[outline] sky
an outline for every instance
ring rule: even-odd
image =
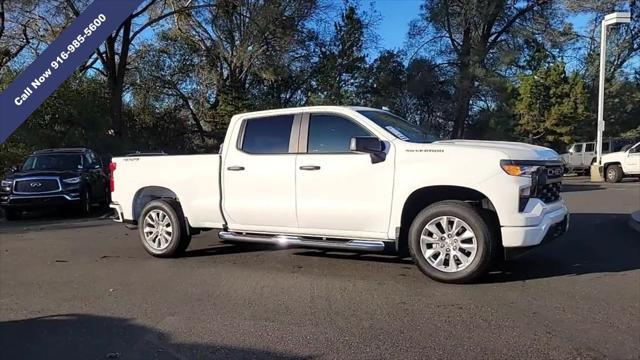
[[[377,31],[380,36],[380,47],[384,49],[398,49],[403,46],[409,27],[410,21],[415,19],[419,16],[420,6],[425,0],[373,0],[373,8],[377,11],[381,18],[378,26]],[[576,15],[568,19],[573,25],[576,30],[583,31],[590,17],[589,15]]]
[[[380,46],[385,49],[397,49],[402,47],[408,30],[410,21],[418,17],[420,5],[424,0],[378,0],[374,2],[374,7],[381,17],[381,20],[377,30],[380,37]]]

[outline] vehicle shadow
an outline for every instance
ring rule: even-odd
[[[477,283],[492,283],[521,281],[561,276],[570,276],[601,273],[615,273],[640,269],[640,236],[628,224],[629,214],[596,214],[592,213],[582,214],[571,214],[570,229],[564,236],[537,248],[513,261],[500,261],[482,278]],[[347,261],[367,261],[403,264],[412,264],[413,260],[390,255],[342,253],[337,251],[305,250],[294,253],[295,255],[343,259]]]
[[[221,255],[227,255],[245,253],[264,251],[272,251],[283,250],[282,248],[275,245],[255,244],[227,244],[224,243],[218,244],[209,247],[186,251],[180,258],[203,257]]]
[[[77,210],[70,208],[46,208],[34,210],[24,211],[19,220],[7,221],[4,217],[4,213],[0,211],[0,218],[3,222],[19,224],[29,222],[52,222],[64,220],[68,220],[92,218],[111,215],[112,209],[106,206],[94,206],[90,214],[86,215],[81,215]]]
[[[528,254],[518,259],[500,264],[480,281],[489,283],[518,281],[561,276],[570,276],[603,273],[613,273],[636,270],[640,269],[640,235],[628,225],[629,214],[609,214],[579,213],[571,214],[570,229],[564,236],[550,243],[533,250]]]
[[[414,264],[413,260],[409,258],[402,258],[396,255],[390,254],[353,253],[344,253],[334,250],[327,250],[305,249],[303,251],[295,252],[294,255],[313,257],[317,257],[355,261],[371,261],[384,263],[403,264]]]
[[[136,323],[133,319],[83,314],[63,314],[12,321],[0,321],[0,358],[5,359],[166,359],[207,359],[211,358],[238,359],[311,359],[315,356],[298,356],[277,352],[215,344],[185,343],[173,342],[170,336],[159,330]]]
[[[563,193],[570,192],[577,192],[586,191],[601,190],[605,189],[605,188],[599,185],[581,184],[571,184],[563,183],[561,188],[561,192]]]
[[[53,210],[47,210],[29,213],[25,213],[21,219],[10,221],[0,218],[0,234],[19,234],[44,230],[58,230],[74,228],[81,228],[108,225],[114,223],[109,219],[112,213],[110,209],[103,209],[97,210],[88,215],[82,216],[77,213],[70,210]]]

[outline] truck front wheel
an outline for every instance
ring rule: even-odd
[[[142,211],[138,221],[139,234],[143,245],[146,251],[153,256],[158,257],[174,257],[180,255],[189,245],[190,239],[180,205],[177,201],[170,199],[150,201]]]
[[[442,201],[429,206],[421,211],[413,221],[409,231],[409,248],[414,261],[422,272],[434,280],[449,283],[468,283],[485,273],[491,262],[498,247],[497,240],[487,221],[476,208],[462,201]]]
[[[607,182],[616,183],[621,181],[623,177],[623,173],[622,168],[618,165],[611,165],[606,168],[606,180]]]

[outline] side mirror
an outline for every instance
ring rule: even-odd
[[[350,141],[350,150],[354,152],[367,153],[371,154],[372,163],[376,163],[384,161],[386,158],[386,154],[384,151],[385,146],[382,141],[375,137],[353,137]]]

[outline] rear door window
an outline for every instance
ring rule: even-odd
[[[277,154],[288,153],[291,135],[292,126],[294,119],[294,114],[289,115],[283,115],[257,118],[247,119],[245,124],[241,147],[243,151],[253,154]]]

